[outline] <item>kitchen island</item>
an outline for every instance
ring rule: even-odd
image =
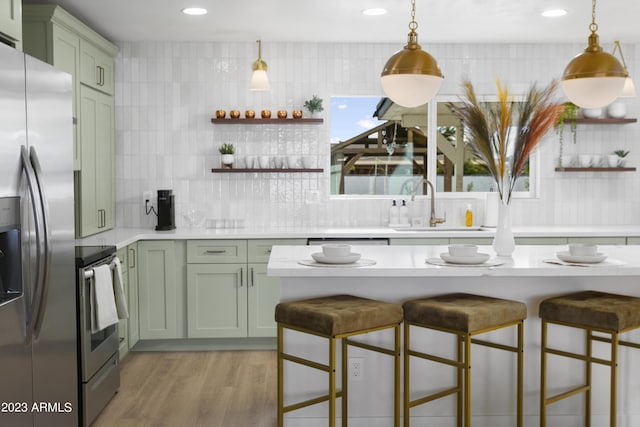
[[[480,252],[492,254],[491,261],[504,262],[497,266],[441,266],[427,263],[447,250],[447,246],[353,246],[353,252],[362,254],[362,258],[375,261],[375,265],[351,267],[302,266],[299,260],[309,260],[317,248],[306,246],[274,246],[268,265],[268,275],[281,278],[281,301],[345,293],[397,303],[413,298],[453,292],[466,292],[521,301],[528,305],[528,317],[525,323],[525,426],[539,426],[540,324],[537,314],[540,301],[548,297],[586,289],[640,296],[640,248],[632,246],[600,246],[599,251],[609,256],[604,262],[585,267],[551,264],[544,261],[556,259],[556,252],[567,250],[566,246],[518,246],[511,259],[495,258],[490,246],[480,246]],[[472,377],[474,426],[509,427],[514,425],[515,401],[515,359],[512,354],[474,347]],[[356,348],[350,350],[349,357],[362,358],[363,376],[350,384],[350,426],[391,426],[391,407],[392,364],[388,357],[375,355]],[[619,426],[640,426],[640,355],[638,350],[620,348]],[[298,366],[286,364],[285,402],[317,395],[327,385],[324,376]],[[454,382],[454,370],[438,365],[416,363],[412,370],[414,393],[441,390]],[[550,395],[566,390],[582,382],[584,369],[580,362],[553,357],[549,361]],[[442,426],[453,425],[454,401],[453,397],[415,408],[411,413],[417,425]],[[548,407],[548,424],[557,427],[580,425],[584,398],[577,396]],[[608,370],[596,364],[594,368],[595,388],[592,401],[593,426],[607,426],[608,396]],[[326,343],[315,337],[289,332],[285,339],[288,351],[321,361],[326,359]],[[287,426],[326,426],[326,406],[318,406],[287,414]],[[438,349],[446,356],[452,354],[454,342],[451,338],[421,330],[413,333],[412,343],[422,342],[425,348]],[[581,353],[584,339],[580,332],[549,328],[549,341],[568,350]],[[494,331],[486,339],[512,343],[515,338],[513,331]],[[378,344],[390,342],[391,336],[382,333],[366,338]],[[604,345],[594,349],[598,357],[608,358],[608,348]],[[640,335],[635,330],[625,338],[640,343]]]

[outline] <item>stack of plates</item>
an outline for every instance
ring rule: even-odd
[[[489,254],[481,253],[477,253],[471,256],[454,256],[447,252],[444,252],[439,255],[445,262],[455,264],[465,264],[467,265],[480,264],[484,263],[489,260],[490,256]]]
[[[316,262],[324,264],[349,264],[357,262],[361,258],[361,254],[351,252],[348,256],[332,256],[334,257],[323,255],[325,254],[321,252],[311,254],[311,256]]]
[[[557,252],[556,256],[561,260],[566,262],[575,263],[599,263],[603,261],[607,258],[607,255],[602,253],[598,253],[591,255],[571,255],[569,251]]]

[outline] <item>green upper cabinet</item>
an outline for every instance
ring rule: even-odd
[[[113,95],[114,91],[114,64],[113,57],[85,40],[81,40],[81,57],[80,82],[97,90]]]
[[[113,127],[114,105],[113,98],[83,85],[80,91],[80,119],[82,123],[80,136],[83,142],[82,147],[82,157],[83,171],[76,176],[76,197],[80,207],[77,211],[78,235],[85,236],[113,228],[115,220],[114,215],[114,146]],[[89,173],[83,173],[85,169]]]
[[[22,0],[2,0],[0,3],[0,40],[15,47],[19,50],[21,49],[22,31],[22,19],[21,14],[22,4]]]
[[[57,5],[25,5],[22,13],[23,47],[25,52],[71,74],[73,78],[74,156],[76,206],[76,237],[83,237],[113,228],[115,221],[114,181],[114,150],[115,130],[113,106],[114,80],[114,60],[118,48]]]

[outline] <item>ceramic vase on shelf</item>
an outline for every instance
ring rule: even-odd
[[[234,159],[234,155],[232,154],[222,154],[221,158],[222,168],[225,169],[232,169],[233,167]]]
[[[497,255],[501,257],[511,257],[515,249],[515,241],[511,226],[510,209],[510,204],[500,199],[498,201],[498,218],[495,235],[492,246]]]

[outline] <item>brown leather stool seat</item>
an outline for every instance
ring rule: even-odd
[[[580,393],[585,393],[585,423],[589,423],[591,418],[592,362],[610,366],[610,427],[616,427],[618,345],[640,348],[639,344],[620,340],[619,335],[640,327],[640,298],[589,290],[553,297],[542,301],[539,308],[539,315],[542,321],[541,332],[541,352],[540,427],[546,427],[546,409],[548,405]],[[586,362],[585,384],[569,391],[550,397],[546,396],[547,380],[547,354],[568,357]],[[581,329],[585,332],[585,354],[578,354],[548,347],[547,340],[548,327],[549,323]],[[593,357],[592,353],[593,341],[611,343],[611,359],[607,360]]]
[[[527,306],[522,302],[463,293],[454,293],[406,301],[403,305],[405,326],[404,371],[404,427],[410,426],[410,408],[457,393],[457,411],[458,425],[471,426],[471,393],[470,376],[471,344],[477,344],[517,353],[518,364],[517,387],[517,405],[516,426],[521,427],[523,422],[523,322],[527,315]],[[457,385],[450,389],[427,396],[412,400],[410,384],[411,380],[410,367],[411,356],[449,365],[457,369]],[[410,344],[411,326],[426,328],[454,334],[458,336],[458,349],[457,360],[449,359],[412,350]],[[472,336],[511,326],[517,326],[518,332],[517,344],[513,346],[493,343],[473,338]]]
[[[401,323],[403,318],[403,311],[400,305],[348,295],[331,296],[281,303],[276,306],[275,317],[276,322],[293,326],[329,336],[334,336]]]
[[[348,413],[347,394],[348,388],[347,373],[348,346],[353,346],[393,356],[394,360],[394,426],[400,427],[400,324],[403,319],[403,311],[401,305],[348,295],[334,295],[325,297],[279,303],[276,307],[275,318],[278,325],[278,426],[282,427],[284,423],[284,413],[327,401],[329,402],[329,427],[335,426],[336,418],[336,398],[342,397],[342,425],[347,427]],[[327,372],[329,376],[329,391],[327,395],[284,406],[284,360]],[[325,365],[289,354],[284,352],[284,329],[290,329],[326,338],[329,342],[329,364]],[[390,349],[351,340],[353,336],[391,328],[395,330],[394,348]],[[342,340],[342,390],[336,390],[336,340]]]

